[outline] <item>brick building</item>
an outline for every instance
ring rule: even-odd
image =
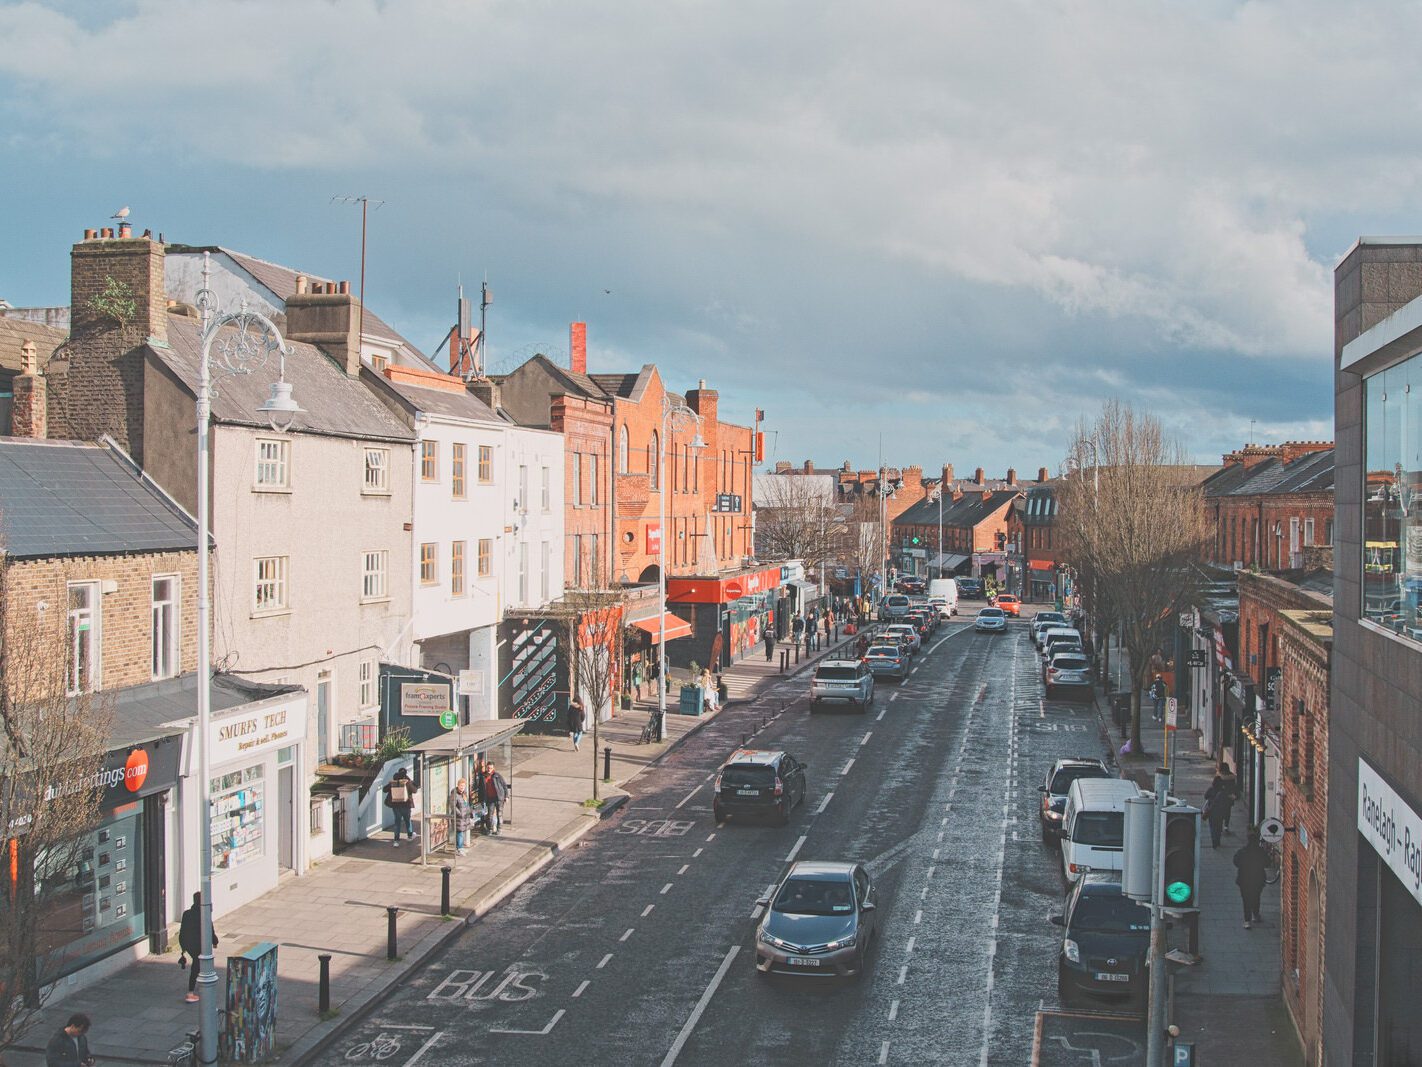
[[[1334,513],[1334,454],[1331,442],[1287,442],[1273,446],[1248,445],[1222,457],[1223,466],[1202,484],[1204,503],[1214,532],[1210,560],[1218,565],[1252,567],[1273,572],[1302,568],[1305,549],[1332,544]]]
[[[1280,816],[1288,830],[1282,843],[1283,867],[1281,882],[1281,943],[1284,998],[1310,1064],[1318,1062],[1322,1039],[1323,969],[1327,892],[1328,739],[1330,664],[1333,635],[1332,612],[1287,609],[1279,611],[1277,633],[1281,679],[1279,691],[1283,772]]]
[[[1022,495],[1016,487],[1015,472],[1010,472],[1009,489],[950,490],[940,498],[937,492],[901,512],[891,523],[890,549],[906,570],[934,575],[972,572],[973,576],[988,575],[1000,581],[1005,579],[1009,520],[1013,505]]]

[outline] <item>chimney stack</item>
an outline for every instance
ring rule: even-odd
[[[941,474],[942,482],[945,487],[955,480],[954,469],[954,465],[946,463],[942,465]]]
[[[979,486],[983,485],[985,482],[985,472],[983,468],[979,467],[975,469],[974,483]]]
[[[286,339],[317,345],[336,361],[350,377],[358,376],[361,367],[360,308],[359,300],[350,294],[348,282],[311,285],[311,292],[301,292],[300,288],[286,300]]]
[[[11,434],[16,437],[43,439],[47,438],[47,402],[46,381],[38,370],[36,345],[28,339],[22,346],[22,371],[12,382],[13,397]]]
[[[586,322],[572,322],[570,326],[570,369],[573,373],[586,375],[587,371],[586,336]]]
[[[1039,468],[1037,479],[1038,483],[1045,483],[1048,479],[1048,469],[1044,466]]]
[[[792,464],[788,461],[777,461],[775,465],[775,474],[788,474],[792,469]]]
[[[1017,482],[1017,474],[1015,468],[1008,468],[1006,477],[1006,481],[1009,486],[1016,486]]]
[[[719,395],[716,390],[706,388],[704,379],[700,379],[697,388],[688,391],[686,395],[686,404],[703,419],[700,432],[709,445],[713,440],[714,428],[718,421],[718,411]]]
[[[502,405],[501,394],[501,385],[487,378],[471,380],[467,385],[469,392],[497,413]]]

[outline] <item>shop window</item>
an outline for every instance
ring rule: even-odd
[[[256,442],[256,456],[255,487],[259,490],[284,490],[289,488],[289,464],[290,442],[283,439],[258,438]]]
[[[466,447],[463,443],[453,443],[451,447],[451,477],[452,497],[456,499],[464,499],[466,495],[465,465]]]
[[[390,449],[386,448],[368,447],[364,451],[364,485],[363,492],[369,494],[388,494],[390,490],[389,485]]]
[[[1364,380],[1363,592],[1362,617],[1410,640],[1422,641],[1422,498],[1422,439],[1422,361],[1415,357]],[[1418,377],[1419,390],[1412,390],[1412,377]]]
[[[210,782],[210,802],[213,869],[223,871],[235,869],[262,856],[265,850],[264,837],[265,826],[263,764],[256,765],[213,778]]]
[[[101,654],[100,612],[100,592],[98,583],[77,583],[68,586],[67,639],[68,643],[67,688],[68,695],[94,691],[99,687]]]
[[[159,576],[152,579],[151,626],[151,677],[156,680],[174,677],[179,673],[179,579],[175,576]]]

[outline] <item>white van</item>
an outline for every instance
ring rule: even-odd
[[[1069,883],[1089,872],[1120,871],[1122,866],[1124,803],[1127,798],[1140,795],[1141,791],[1134,782],[1122,779],[1083,779],[1072,782],[1063,816],[1061,857],[1065,876]]]
[[[952,578],[940,578],[931,580],[928,587],[927,594],[930,600],[939,599],[943,600],[943,606],[939,613],[944,617],[949,617],[957,614],[958,593],[957,582]]]

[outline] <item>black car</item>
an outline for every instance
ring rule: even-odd
[[[898,582],[899,591],[908,594],[920,594],[924,592],[926,588],[926,581],[920,577],[906,576],[900,578]]]
[[[982,579],[961,577],[956,579],[959,597],[979,599],[984,597],[985,589]]]
[[[1073,782],[1080,778],[1115,778],[1102,759],[1089,757],[1069,757],[1057,760],[1048,770],[1043,784],[1037,788],[1042,797],[1039,813],[1042,842],[1052,843],[1060,839],[1067,794]]]
[[[911,610],[904,620],[915,627],[921,638],[929,636],[934,630],[935,624],[928,612],[921,610]]]
[[[1082,994],[1110,998],[1131,998],[1143,1004],[1148,994],[1149,970],[1147,964],[1151,919],[1149,907],[1122,895],[1119,872],[1086,874],[1076,881],[1067,894],[1064,912],[1050,920],[1065,929],[1059,957],[1058,991],[1062,1006],[1068,1006]]]
[[[790,810],[805,799],[807,784],[805,765],[783,751],[743,749],[734,752],[717,773],[714,784],[713,813],[718,824],[730,816],[770,817],[784,825],[788,823]]]

